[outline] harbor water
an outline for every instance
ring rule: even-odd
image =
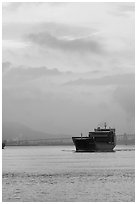
[[[135,151],[134,146],[116,146],[115,152],[101,153],[76,153],[74,147],[75,146],[7,146],[2,152],[2,168],[3,172],[2,179],[2,201],[5,202],[66,202],[131,202],[135,201]]]

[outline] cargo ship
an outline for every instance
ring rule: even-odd
[[[113,128],[107,128],[106,123],[105,123],[103,128],[99,127],[95,128],[93,132],[89,132],[88,136],[84,137],[82,136],[82,132],[80,137],[72,137],[73,142],[76,148],[76,152],[109,152],[113,151],[113,150],[116,145],[116,138],[115,129]]]

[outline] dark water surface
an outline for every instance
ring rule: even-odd
[[[110,201],[108,202],[117,201],[121,202],[128,201],[135,201],[135,171],[134,173],[135,165],[135,152],[134,146],[118,146],[115,148],[115,152],[103,153],[76,153],[74,147],[75,146],[31,146],[21,147],[7,147],[2,151],[3,165],[3,201],[11,201],[24,202],[28,201],[37,202],[43,201],[62,202],[68,201],[73,202],[78,201],[87,202],[85,201],[93,202]]]

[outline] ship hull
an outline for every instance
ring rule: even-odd
[[[72,137],[73,142],[76,148],[76,151],[79,152],[112,152],[115,146],[115,143],[98,142],[94,142],[91,138],[85,137]]]

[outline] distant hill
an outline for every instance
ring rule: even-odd
[[[52,134],[39,131],[36,131],[22,124],[13,122],[3,122],[2,127],[2,139],[5,140],[32,140],[47,139],[51,139],[56,138],[54,139],[60,138],[58,139],[63,138],[72,138],[70,137],[72,136],[68,135]]]

